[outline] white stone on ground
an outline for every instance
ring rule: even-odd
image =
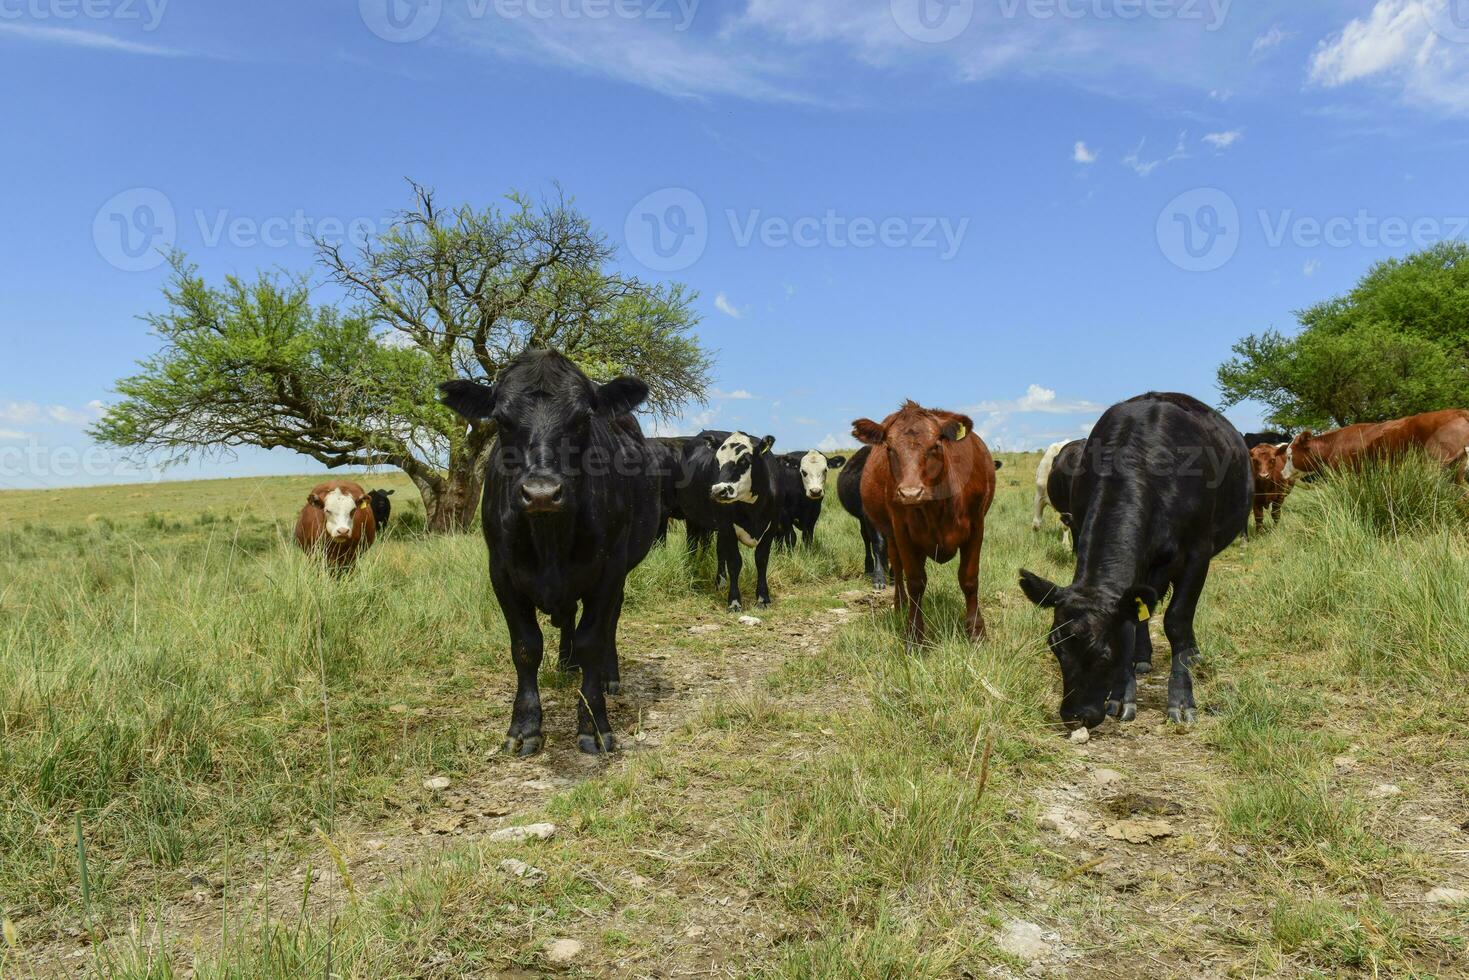
[[[558,939],[546,946],[545,955],[548,962],[559,965],[570,964],[582,951],[585,944],[573,939]]]
[[[1051,944],[1057,937],[1053,934],[1047,934],[1036,924],[1022,920],[1007,920],[1002,927],[998,941],[999,948],[1008,954],[1030,962],[1045,959],[1051,952]]]
[[[1438,904],[1455,905],[1469,903],[1469,891],[1461,889],[1445,887],[1436,887],[1426,893],[1425,898],[1430,903]]]
[[[429,777],[423,781],[424,788],[435,791],[441,791],[447,789],[451,785],[451,781],[448,777],[442,776]]]
[[[556,832],[556,825],[549,823],[536,823],[527,825],[504,828],[490,834],[488,840],[493,843],[504,842],[521,842],[532,839],[544,840],[552,837]]]
[[[1069,740],[1072,744],[1081,745],[1087,744],[1090,739],[1090,731],[1085,727],[1079,727],[1070,733]]]

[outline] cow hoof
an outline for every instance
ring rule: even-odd
[[[517,755],[523,757],[531,756],[539,752],[542,746],[542,736],[538,735],[522,737],[507,737],[502,747],[502,753],[509,755]]]
[[[1106,715],[1114,718],[1119,716],[1121,712],[1121,702],[1110,699],[1105,702],[1104,708]]]
[[[1143,675],[1151,673],[1153,669],[1153,664],[1149,661],[1139,661],[1134,664],[1134,671],[1135,675]]]
[[[770,608],[773,602],[768,598],[767,598],[757,600],[757,608],[766,609]]]
[[[728,612],[741,612],[743,608],[741,600],[733,600],[728,605]]]
[[[598,754],[615,752],[618,748],[616,737],[610,733],[604,733],[600,735],[584,734],[578,736],[578,746],[580,751],[587,754]]]
[[[1137,706],[1135,702],[1128,702],[1123,705],[1120,720],[1124,722],[1130,722],[1135,720],[1137,712]]]
[[[1168,710],[1168,717],[1170,722],[1180,724],[1192,724],[1196,722],[1197,718],[1197,713],[1195,708],[1184,708],[1170,707]]]
[[[604,689],[606,694],[611,695],[620,695],[622,692],[622,686],[620,681],[615,680],[605,682]]]

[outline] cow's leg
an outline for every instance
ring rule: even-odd
[[[607,714],[604,671],[608,658],[616,655],[612,648],[623,597],[623,580],[619,577],[606,585],[601,592],[584,602],[582,617],[577,626],[574,643],[577,659],[583,668],[578,707],[578,747],[583,752],[592,754],[616,751],[617,745]]]
[[[1172,651],[1168,698],[1168,716],[1170,721],[1193,723],[1196,719],[1196,705],[1193,694],[1192,668],[1200,658],[1194,628],[1194,616],[1206,581],[1209,565],[1209,554],[1191,555],[1181,574],[1174,581],[1173,594],[1164,617],[1164,628]]]
[[[511,641],[511,650],[517,676],[517,690],[512,709],[511,722],[501,751],[526,756],[539,752],[542,745],[542,711],[538,687],[538,676],[543,654],[543,636],[533,605],[525,602],[508,590],[496,589]]]
[[[732,525],[718,531],[717,546],[721,564],[729,576],[728,609],[732,612],[742,611],[742,596],[739,583],[743,561],[740,552],[741,546]]]
[[[769,558],[772,544],[768,530],[757,544],[755,550],[755,560],[757,575],[757,606],[762,608],[771,606],[772,602],[769,590],[767,577]]]
[[[887,571],[889,564],[886,542],[882,535],[874,527],[870,527],[873,540],[872,547],[873,573],[874,589],[878,591],[886,590],[887,585]]]
[[[958,574],[959,585],[964,596],[966,605],[966,626],[969,638],[976,642],[984,640],[986,632],[986,625],[979,606],[978,589],[978,578],[983,539],[983,529],[982,524],[975,534],[961,546]]]
[[[605,645],[605,655],[603,667],[603,687],[608,695],[618,695],[622,694],[619,657],[616,644],[617,638],[615,623],[620,620],[624,596],[623,590],[618,590],[615,608],[612,615],[614,626],[607,634]]]
[[[1256,498],[1252,504],[1254,521],[1255,527],[1257,531],[1263,530],[1264,524],[1264,505],[1260,499]]]
[[[807,523],[802,530],[802,539],[803,543],[806,547],[810,547],[814,546],[815,538],[815,520]]]
[[[899,552],[893,538],[887,536],[885,543],[889,562],[890,574],[894,587],[894,609],[900,616],[905,614],[909,598],[907,591],[902,556]]]
[[[1151,670],[1150,658],[1146,664],[1139,664],[1136,659],[1139,636],[1146,637],[1147,623],[1137,623],[1134,629],[1127,631],[1132,648],[1124,650],[1118,664],[1111,694],[1105,705],[1107,714],[1126,722],[1134,721],[1137,711],[1137,696],[1136,677],[1140,667],[1146,666],[1147,670]],[[1149,645],[1149,659],[1152,649]]]
[[[1048,496],[1044,488],[1037,486],[1035,495],[1034,508],[1034,514],[1032,524],[1032,531],[1039,531],[1043,524],[1043,519],[1044,511],[1048,503]]]
[[[859,528],[863,544],[864,556],[864,575],[873,576],[875,562],[874,545],[868,523],[864,520],[859,520]]]
[[[1272,523],[1278,524],[1280,520],[1283,503],[1283,497],[1279,497],[1272,501],[1271,508]]]
[[[573,655],[574,613],[571,621],[560,628],[560,637],[558,655],[558,669],[567,672],[574,670],[577,665]]]
[[[905,587],[907,618],[906,641],[910,650],[924,645],[927,639],[926,624],[922,609],[922,602],[927,586],[926,560],[923,554],[905,546],[905,542],[899,541],[893,549],[893,553],[900,556],[902,566],[901,579]]]

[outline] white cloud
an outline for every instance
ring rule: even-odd
[[[1276,48],[1294,35],[1284,29],[1276,23],[1267,32],[1257,37],[1252,44],[1250,54],[1251,58],[1256,58],[1272,49]]]
[[[15,423],[25,423],[40,417],[40,407],[34,403],[28,403],[8,402],[0,406],[0,421]]]
[[[85,409],[79,410],[59,405],[54,405],[47,407],[46,414],[52,420],[63,425],[80,426],[88,424],[95,420],[101,413],[101,402],[93,400]]]
[[[1099,158],[1096,152],[1088,148],[1084,141],[1077,141],[1074,146],[1073,155],[1073,161],[1082,164],[1092,164]]]
[[[757,397],[747,390],[743,389],[737,389],[733,391],[724,391],[716,388],[711,390],[710,395],[712,398],[724,400],[753,400]]]
[[[1223,103],[1229,101],[1233,96],[1233,91],[1226,89],[1214,89],[1209,92],[1209,96],[1212,100]]]
[[[1101,411],[1106,407],[1084,400],[1065,400],[1058,398],[1057,391],[1032,383],[1020,398],[1007,401],[986,401],[965,410],[973,414],[1005,415],[1019,413],[1066,414],[1078,414]]]
[[[1227,149],[1241,138],[1243,134],[1242,130],[1231,130],[1205,134],[1202,139],[1218,150]]]
[[[1312,277],[1319,269],[1321,264],[1319,260],[1313,258],[1306,261],[1302,270],[1303,275],[1307,277]]]
[[[717,310],[735,319],[743,319],[743,312],[736,307],[723,292],[717,294],[715,301],[715,306]]]
[[[0,34],[6,34],[27,41],[158,57],[176,57],[185,56],[186,52],[164,47],[129,41],[105,34],[69,28],[41,26],[0,21]]]
[[[850,448],[855,444],[855,439],[849,436],[843,439],[839,439],[833,433],[827,433],[817,444],[815,448],[822,452],[827,453],[842,449]]]
[[[1123,164],[1129,167],[1140,177],[1149,177],[1157,168],[1182,159],[1186,159],[1188,155],[1186,145],[1187,131],[1180,133],[1173,151],[1165,157],[1145,161],[1141,156],[1146,146],[1146,139],[1140,141],[1139,146],[1122,159]]]
[[[1469,113],[1469,45],[1453,43],[1433,31],[1433,23],[1450,16],[1447,4],[1458,0],[1379,0],[1365,18],[1353,18],[1341,31],[1323,40],[1312,55],[1309,68],[1310,81],[1325,88],[1337,88],[1371,79],[1389,88],[1396,87],[1407,102],[1454,113]]]
[[[6,428],[0,428],[0,440],[7,441],[21,441],[30,438],[28,434],[20,431]]]

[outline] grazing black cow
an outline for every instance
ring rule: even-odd
[[[537,610],[549,615],[583,674],[578,703],[578,745],[584,753],[608,752],[617,747],[607,715],[606,694],[621,691],[616,638],[627,573],[645,558],[657,535],[660,505],[653,458],[631,413],[648,396],[647,384],[630,376],[595,385],[572,361],[552,350],[527,350],[503,369],[493,387],[469,381],[452,381],[440,386],[443,403],[472,422],[495,421],[500,433],[488,462],[482,507],[483,531],[489,552],[490,577],[509,631],[518,684],[504,750],[528,756],[542,746],[542,714],[537,680],[544,645]]]
[[[374,516],[378,533],[382,533],[385,529],[391,513],[391,503],[388,498],[394,494],[394,490],[375,489],[368,492],[367,497]]]
[[[769,451],[775,437],[756,438],[741,432],[706,431],[685,443],[677,501],[690,533],[689,546],[691,553],[696,548],[696,541],[715,534],[718,559],[717,584],[721,575],[729,578],[729,610],[738,611],[743,607],[739,581],[742,566],[741,545],[754,548],[757,574],[757,603],[763,607],[771,603],[767,579],[769,554],[775,540],[779,513],[778,489]]]
[[[1086,443],[1083,465],[1071,482],[1070,503],[1074,517],[1077,564],[1072,584],[1064,588],[1022,569],[1020,586],[1032,603],[1055,610],[1049,644],[1060,663],[1063,685],[1061,716],[1068,725],[1095,728],[1110,713],[1130,722],[1136,713],[1136,672],[1152,665],[1147,622],[1168,587],[1174,590],[1163,623],[1172,651],[1167,710],[1170,721],[1193,721],[1196,715],[1190,668],[1199,656],[1193,622],[1212,558],[1245,531],[1252,495],[1252,476],[1243,437],[1223,416],[1186,394],[1149,393],[1111,407],[1100,419]]]
[[[1246,433],[1244,437],[1247,449],[1253,450],[1257,446],[1265,444],[1278,445],[1290,442],[1293,438],[1290,434],[1275,432],[1261,432],[1257,433]]]
[[[808,546],[814,543],[815,528],[820,516],[825,494],[828,470],[840,468],[847,460],[841,456],[828,456],[816,450],[785,453],[773,457],[781,507],[777,543],[794,548],[798,531],[803,543]]]
[[[872,446],[864,446],[851,456],[838,476],[837,484],[838,498],[844,509],[859,521],[864,550],[864,572],[870,576],[875,590],[883,590],[887,587],[886,576],[888,569],[888,552],[886,540],[867,516],[862,506],[861,493],[862,474],[872,451]]]
[[[1055,509],[1064,528],[1063,539],[1074,549],[1075,543],[1071,501],[1071,482],[1081,466],[1086,439],[1068,442],[1058,452],[1054,458],[1047,482],[1046,493],[1051,505]]]

